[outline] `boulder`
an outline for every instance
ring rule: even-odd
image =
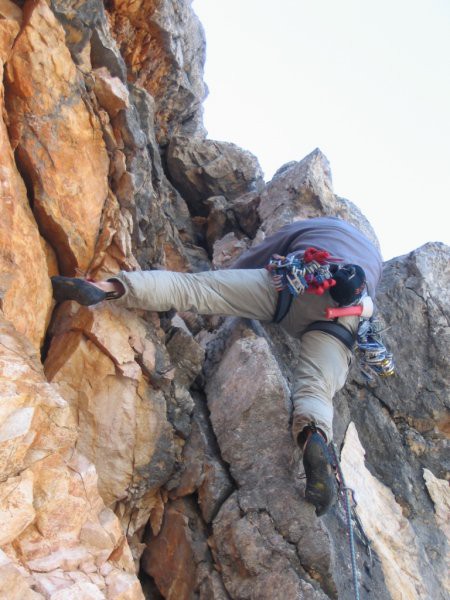
[[[167,155],[167,165],[170,178],[176,187],[187,201],[193,214],[204,214],[206,210],[205,201],[212,196],[223,196],[230,201],[250,191],[260,189],[263,184],[263,174],[255,156],[231,143],[180,136],[173,136],[170,142]]]
[[[93,70],[94,82],[94,91],[100,104],[108,113],[111,118],[114,118],[120,110],[124,110],[130,106],[129,93],[126,87],[119,78],[111,76],[106,66]]]
[[[291,162],[277,172],[259,197],[258,213],[262,222],[262,228],[267,235],[273,233],[283,226],[296,220],[322,216],[332,216],[339,217],[349,222],[360,230],[379,248],[379,243],[371,225],[357,207],[352,203],[335,195],[333,191],[331,169],[327,158],[319,149],[315,150],[299,162]]]

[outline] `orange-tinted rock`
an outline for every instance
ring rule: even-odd
[[[27,470],[16,477],[11,477],[7,481],[0,483],[0,522],[3,524],[0,532],[0,546],[13,540],[35,519],[35,511],[33,505],[33,474]]]
[[[107,194],[108,159],[99,123],[95,116],[87,107],[88,99],[66,45],[64,32],[44,0],[37,0],[26,5],[25,25],[18,36],[6,70],[6,99],[10,122],[10,134],[22,171],[26,173],[32,187],[34,211],[41,231],[57,252],[62,272],[73,275],[76,269],[86,272],[92,259],[103,207]]]
[[[94,87],[94,91],[100,104],[108,113],[112,119],[120,111],[130,106],[128,90],[118,77],[113,77],[105,67],[103,67],[93,71],[95,82]]]
[[[73,307],[73,314],[61,312],[46,363],[46,372],[49,379],[57,385],[62,395],[70,404],[79,422],[79,434],[77,448],[95,464],[99,475],[99,489],[106,504],[111,505],[120,500],[134,501],[151,489],[157,490],[169,475],[173,462],[172,435],[166,416],[166,405],[163,393],[152,388],[143,376],[142,369],[151,377],[151,369],[156,370],[152,341],[148,337],[144,322],[131,312],[110,305],[91,309]]]
[[[0,222],[0,306],[6,318],[13,322],[18,331],[26,336],[38,348],[42,343],[51,308],[51,289],[48,273],[45,249],[29,205],[26,188],[17,170],[4,121],[0,117],[0,196],[2,207]],[[8,55],[19,29],[19,23],[21,12],[18,7],[4,0],[0,6],[0,77],[3,81],[3,67],[2,62]],[[0,85],[0,114],[4,114],[3,93]]]
[[[0,5],[0,63],[5,63],[11,50],[12,44],[19,31],[22,20],[22,11],[19,7],[8,0],[1,0]]]
[[[34,351],[24,338],[20,338],[17,333],[9,323],[0,320],[0,371],[2,375],[0,379],[0,453],[1,475],[3,479],[15,475],[31,465],[56,451],[62,451],[72,446],[75,440],[75,425],[71,417],[68,405],[45,379],[42,368]]]
[[[201,103],[205,95],[206,89],[203,80],[203,70],[205,43],[203,30],[189,2],[167,2],[163,0],[115,0],[109,4],[110,22],[124,59],[127,64],[129,79],[147,90],[156,100],[155,128],[160,143],[167,143],[171,133],[178,128],[183,121],[188,121],[191,133],[195,132],[200,135],[206,135],[202,122]]]
[[[119,522],[113,512],[106,508],[98,492],[97,474],[94,465],[73,448],[76,440],[75,429],[68,405],[45,379],[41,366],[31,345],[15,331],[10,323],[0,321],[0,461],[2,467],[0,489],[0,519],[2,524],[0,535],[0,597],[15,600],[46,598],[102,598],[139,600],[143,598],[131,553]]]
[[[6,553],[0,550],[0,597],[10,600],[33,600],[44,599],[43,595],[34,591],[31,586],[36,582],[29,576],[26,570],[9,557]]]
[[[186,512],[183,500],[178,500],[166,507],[162,529],[157,537],[153,538],[143,556],[143,567],[155,580],[164,597],[173,600],[187,600],[192,599],[197,576],[192,536],[189,526],[189,517]]]
[[[120,524],[112,511],[106,509],[98,493],[95,467],[79,453],[71,451],[67,458],[55,454],[34,465],[31,470],[34,478],[34,506],[37,514],[34,522],[15,538],[14,545],[20,565],[26,569],[25,574],[31,573],[34,588],[46,598],[105,598],[129,598],[135,600],[143,598],[139,582],[134,573],[134,564]]]

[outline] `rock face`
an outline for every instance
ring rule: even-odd
[[[83,86],[65,43],[64,31],[46,3],[42,1],[26,4],[23,23],[6,66],[6,88],[5,99],[8,113],[11,144],[16,151],[19,167],[29,182],[33,205],[40,229],[56,251],[61,269],[65,274],[74,275],[77,269],[86,272],[92,259],[103,207],[107,196],[108,159],[99,121],[85,103]]]
[[[168,149],[167,160],[169,175],[176,186],[182,193],[194,214],[200,214],[205,211],[202,203],[210,197],[222,195],[229,200],[233,200],[253,189],[262,189],[263,175],[256,158],[250,152],[244,152],[234,144],[194,138],[194,139],[178,136],[173,136]]]
[[[340,503],[320,520],[305,500],[301,461],[290,434],[290,390],[300,344],[275,327],[239,319],[125,310],[111,303],[87,308],[73,303],[53,304],[49,276],[59,273],[104,278],[122,269],[158,268],[188,271],[228,267],[239,254],[289,221],[322,215],[336,215],[351,221],[377,243],[375,233],[356,205],[334,194],[329,163],[318,148],[302,160],[284,165],[266,185],[256,157],[232,144],[207,139],[202,121],[204,34],[189,0],[98,1],[0,0],[0,150],[0,597],[10,600],[42,599],[307,600],[354,598],[344,507]],[[334,433],[346,482],[354,491],[358,521],[365,533],[356,536],[355,555],[360,598],[442,600],[449,595],[448,391],[450,248],[434,242],[386,263],[377,303],[387,329],[383,337],[396,356],[397,377],[367,382],[354,361],[346,387],[335,399]]]

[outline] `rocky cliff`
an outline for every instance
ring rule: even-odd
[[[184,271],[225,267],[243,250],[283,224],[305,216],[336,215],[348,219],[376,241],[375,233],[356,206],[334,194],[327,160],[318,149],[298,163],[288,163],[266,185],[256,157],[232,144],[210,140],[202,125],[204,34],[188,0],[25,0],[0,0],[0,204],[0,597],[9,600],[230,599],[279,600],[354,598],[344,510],[339,504],[320,520],[303,497],[302,468],[289,432],[289,390],[299,345],[274,327],[239,319],[205,318],[194,314],[144,313],[109,305],[84,308],[71,302],[54,306],[49,277],[56,273],[101,278],[122,270],[154,268]],[[384,338],[396,355],[397,377],[367,383],[355,363],[346,388],[336,399],[335,434],[346,482],[354,490],[355,512],[369,541],[355,537],[360,598],[438,600],[449,596],[448,390],[450,247],[432,243],[386,263],[378,304],[388,330]]]

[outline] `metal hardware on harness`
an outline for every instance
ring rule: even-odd
[[[306,292],[320,295],[335,284],[330,268],[329,259],[336,260],[331,258],[328,252],[324,251],[320,251],[314,248],[307,248],[302,257],[291,255],[287,257],[276,255],[273,256],[266,268],[270,272],[275,288],[280,292],[287,288],[291,294],[296,297]]]
[[[362,320],[358,329],[357,336],[357,345],[360,355],[360,367],[363,373],[368,380],[373,380],[375,375],[382,377],[388,377],[394,375],[395,371],[395,367],[393,359],[393,354],[389,352],[382,341],[381,334],[383,332],[381,324],[379,320],[372,318]]]

